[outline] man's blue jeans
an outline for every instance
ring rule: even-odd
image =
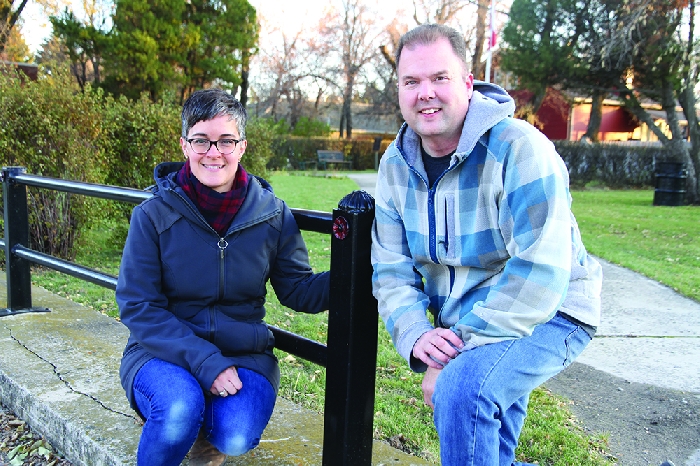
[[[531,336],[482,346],[462,353],[448,363],[438,376],[432,400],[435,407],[434,420],[440,441],[441,462],[443,466],[512,465],[520,433],[526,416],[529,395],[535,388],[567,367],[583,350],[591,340],[588,332],[558,314],[548,322],[537,326]]]
[[[242,389],[234,395],[222,397],[206,395],[196,379],[184,368],[156,358],[149,361],[139,370],[134,382],[134,394],[137,407],[146,420],[141,434],[136,460],[140,466],[169,465],[178,466],[191,448],[201,428],[210,442],[220,451],[230,456],[241,455],[257,446],[261,436],[272,414],[276,398],[275,390],[265,377],[253,371],[239,368],[238,375],[243,385]]]

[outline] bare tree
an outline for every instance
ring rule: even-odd
[[[10,32],[6,39],[4,49],[0,56],[3,59],[12,62],[24,62],[31,56],[31,52],[18,28],[13,28]]]
[[[17,23],[22,12],[29,0],[22,0],[16,6],[14,1],[8,0],[0,0],[0,54],[4,51],[5,46],[11,32]]]
[[[278,102],[289,103],[285,110],[296,109],[294,95],[313,103],[311,116],[318,113],[320,105],[330,96],[337,97],[342,103],[339,130],[341,137],[352,138],[353,125],[352,102],[358,99],[372,103],[371,112],[380,115],[393,114],[398,124],[403,121],[397,104],[394,53],[400,36],[408,30],[412,21],[448,23],[463,32],[473,45],[477,2],[486,3],[490,0],[414,0],[412,11],[400,10],[383,24],[379,13],[372,11],[369,0],[341,0],[337,9],[328,8],[317,29],[301,32],[294,43],[291,36],[287,36],[287,46],[281,45],[277,47],[262,45],[255,60],[261,71],[256,76],[256,90],[259,102],[268,114],[279,116]],[[482,36],[487,25],[481,24]],[[263,36],[269,39],[272,33],[268,33]],[[294,51],[288,47],[293,43]]]
[[[300,31],[291,37],[280,31],[275,31],[281,38],[281,44],[267,49],[261,49],[258,59],[260,66],[260,76],[264,77],[264,81],[260,83],[259,94],[266,96],[260,99],[258,106],[276,121],[278,117],[278,106],[286,91],[296,86],[299,79],[299,73],[297,67],[299,63],[297,45],[299,39]]]
[[[436,23],[437,24],[448,24],[455,23],[460,12],[468,5],[474,3],[474,0],[469,1],[459,0],[413,0],[413,18],[416,24]]]
[[[305,84],[311,84],[316,90],[316,96],[313,109],[315,118],[320,111],[320,104],[323,97],[338,97],[342,95],[343,85],[343,72],[338,55],[338,44],[332,40],[333,36],[322,34],[326,27],[324,18],[319,23],[317,28],[305,43],[305,55],[306,77]]]
[[[472,58],[472,72],[476,79],[485,79],[485,67],[482,58],[482,53],[479,53],[484,50],[484,46],[486,42],[486,27],[487,23],[486,18],[489,17],[490,4],[490,0],[478,0],[477,9],[477,13],[474,39],[475,37],[474,51]],[[491,39],[489,36],[489,42]]]
[[[383,83],[384,87],[382,92],[377,92],[374,102],[374,106],[392,112],[398,127],[404,122],[398,102],[397,83],[395,53],[401,36],[406,32],[408,28],[405,24],[401,24],[395,19],[389,26],[386,31],[385,38],[385,43],[380,46],[379,50],[385,63],[383,67],[377,62],[377,76],[383,77]],[[374,88],[379,88],[375,84]]]
[[[0,0],[0,55],[3,52],[7,41],[13,29],[19,25],[21,16],[29,0]],[[65,0],[33,0],[48,14],[56,14],[65,3]]]
[[[269,44],[261,48],[255,59],[258,70],[255,86],[258,96],[257,111],[278,121],[284,117],[292,129],[303,115],[315,119],[321,111],[320,106],[324,96],[329,94],[329,88],[341,89],[336,84],[336,72],[326,64],[325,59],[329,53],[324,42],[318,40],[318,34],[310,34],[301,29],[289,35],[278,28],[273,28],[265,34]],[[310,100],[313,104],[309,105]]]
[[[351,138],[353,125],[351,106],[358,78],[363,69],[378,53],[379,34],[375,28],[375,17],[366,5],[360,0],[342,0],[342,11],[336,13],[329,12],[323,22],[321,33],[327,44],[339,44],[340,64],[343,74],[342,108],[339,129],[340,137]]]
[[[413,0],[413,20],[418,24],[432,23],[449,25],[463,31],[468,50],[472,50],[472,61],[471,66],[472,72],[477,79],[485,79],[484,72],[483,52],[487,43],[486,35],[491,0]],[[460,20],[466,17],[465,13],[469,13],[468,17],[474,19],[466,22]]]
[[[85,15],[85,23],[93,26],[97,28],[104,28],[111,16],[114,10],[114,2],[111,0],[82,0],[81,4]]]
[[[472,71],[477,79],[484,79],[483,49],[486,42],[487,18],[491,0],[412,0],[413,11],[411,18],[416,25],[431,23],[450,25],[463,32],[467,49],[472,52]],[[386,63],[393,72],[394,81],[390,85],[396,87],[396,65],[394,56],[400,38],[411,26],[399,20],[395,19],[385,31],[383,42],[379,50]],[[403,121],[397,102],[395,106],[397,123]],[[392,92],[384,92],[377,95],[379,99],[391,96]],[[384,108],[388,107],[387,103],[381,102]],[[510,0],[506,0],[506,7],[510,5]],[[471,20],[464,21],[465,17]]]
[[[488,14],[492,0],[412,0],[413,8],[412,18],[416,25],[431,23],[448,25],[460,30],[464,34],[466,46],[472,53],[471,62],[472,72],[477,79],[484,79],[484,72],[483,53],[485,49],[488,21]],[[400,36],[397,37],[389,34],[388,39],[379,49],[389,65],[395,69],[393,54]],[[505,11],[509,8],[510,0],[502,1],[497,2],[501,11]],[[470,18],[466,22],[465,18]]]

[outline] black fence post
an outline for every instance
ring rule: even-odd
[[[16,246],[27,247],[29,242],[29,230],[26,186],[13,181],[14,176],[26,173],[26,169],[22,167],[3,167],[2,172],[4,207],[4,245],[6,268],[7,296],[7,308],[0,310],[0,315],[7,315],[35,311],[47,311],[45,308],[32,308],[31,287],[31,275],[30,262],[16,256],[13,252]]]
[[[328,350],[327,381],[324,414],[323,466],[347,465],[351,466],[370,465],[372,457],[374,400],[378,328],[377,305],[371,291],[372,270],[370,261],[371,229],[374,218],[374,199],[364,191],[355,191],[341,200],[338,209],[333,211],[333,233],[331,241],[331,291],[327,346]]]

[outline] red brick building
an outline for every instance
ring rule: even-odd
[[[8,69],[16,69],[22,71],[31,81],[36,81],[38,76],[38,66],[34,64],[22,63],[0,60],[0,71],[4,72]]]
[[[578,141],[585,134],[590,117],[591,105],[591,99],[582,97],[566,95],[554,89],[550,88],[541,106],[536,115],[541,131],[552,140],[565,140]],[[652,142],[657,140],[656,136],[650,131],[646,124],[639,122],[624,106],[622,102],[607,98],[603,103],[602,118],[599,134],[599,141],[631,141]],[[643,104],[644,108],[652,117],[657,125],[667,132],[666,115],[658,104]],[[525,105],[530,99],[532,95],[530,91],[516,90],[508,90],[515,100],[518,107]],[[687,125],[686,119],[679,106],[679,117],[682,125]]]

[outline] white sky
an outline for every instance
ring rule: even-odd
[[[340,0],[248,0],[256,9],[260,18],[264,19],[265,25],[271,28],[279,28],[291,34],[303,29],[315,27],[327,8],[332,4],[339,5]],[[51,33],[51,27],[47,17],[43,13],[40,7],[35,2],[29,1],[22,14],[23,25],[21,29],[25,41],[32,52],[36,52]],[[411,2],[407,0],[382,0],[381,9],[391,17],[395,16],[397,9],[411,7]],[[79,16],[79,12],[74,8],[74,12]],[[74,6],[81,2],[73,1]]]
[[[298,0],[293,2],[282,0],[249,0],[249,3],[256,8],[259,17],[263,18],[268,22],[271,27],[278,27],[287,29],[298,30],[303,26],[308,27],[316,23],[323,14],[324,10],[332,2],[326,1]]]
[[[258,15],[286,29],[299,30],[301,25],[310,26],[314,25],[323,14],[326,9],[332,6],[339,7],[343,3],[339,0],[298,0],[294,1],[284,0],[248,0],[250,4],[254,6],[258,12]],[[381,0],[381,10],[387,13],[389,17],[395,17],[398,9],[412,8],[412,4],[411,0]],[[377,7],[378,3],[368,0],[367,3],[369,7]]]
[[[318,26],[318,22],[327,10],[335,6],[338,11],[342,6],[341,0],[298,0],[294,1],[284,0],[248,0],[256,9],[262,25],[260,41],[263,47],[266,39],[265,34],[278,28],[291,36],[302,30],[314,29]],[[374,0],[365,0],[369,8],[377,11],[377,24],[389,24],[393,18],[404,15],[404,10],[413,8],[411,0],[382,0],[378,2]]]
[[[34,2],[30,0],[20,16],[23,22],[20,30],[26,42],[32,53],[36,53],[43,43],[51,35],[51,27],[48,18],[43,13],[38,5]]]

